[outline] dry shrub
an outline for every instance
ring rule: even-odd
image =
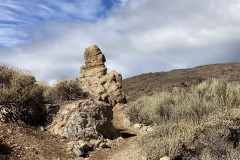
[[[85,98],[87,97],[87,93],[84,93],[81,88],[81,86],[78,80],[76,79],[74,79],[69,81],[65,80],[59,80],[56,85],[52,87],[50,86],[45,87],[44,96],[44,98],[47,103],[53,104],[59,104],[67,101],[79,99]]]
[[[154,159],[158,159],[163,156],[167,155],[174,159],[207,159],[211,157],[218,160],[221,156],[226,157],[233,157],[240,156],[237,152],[240,151],[238,146],[240,130],[239,124],[240,114],[240,109],[238,108],[240,104],[240,85],[233,85],[223,80],[218,80],[214,79],[202,83],[193,88],[190,92],[183,89],[176,88],[171,92],[163,92],[157,93],[152,96],[145,96],[129,104],[127,110],[126,109],[127,114],[133,122],[142,122],[146,123],[150,120],[155,126],[155,130],[142,137],[139,142],[140,145],[149,158]],[[220,145],[215,145],[219,142]]]
[[[84,98],[88,95],[82,91],[82,90],[78,80],[76,79],[69,81],[63,79],[59,80],[55,86],[50,86],[44,82],[36,82],[35,78],[30,72],[26,70],[22,70],[15,68],[11,68],[5,65],[0,65],[0,116],[5,117],[5,119],[0,121],[16,121],[21,120],[28,124],[36,125],[43,124],[45,120],[46,113],[44,108],[46,103],[55,104],[59,104],[67,101]]]
[[[15,119],[15,121],[21,120],[29,124],[36,125],[40,123],[42,123],[42,117],[43,119],[45,113],[44,110],[43,98],[42,94],[44,89],[35,83],[36,82],[35,77],[29,74],[29,72],[24,73],[26,72],[23,70],[19,70],[5,66],[0,66],[0,105],[7,107],[8,107],[10,114],[19,114],[12,117],[17,117],[20,119]],[[2,110],[5,108],[1,106]]]
[[[149,133],[145,135],[140,139],[138,144],[139,144],[144,152],[149,158],[158,160],[162,157],[166,156],[167,155],[171,157],[176,157],[181,154],[181,148],[184,143],[188,142],[192,139],[195,132],[195,127],[193,123],[184,120],[180,122],[170,122],[166,124],[162,124],[162,125],[156,127],[154,131]]]
[[[156,93],[151,96],[144,96],[133,102],[129,103],[126,112],[127,114],[133,122],[142,123],[147,123],[143,120],[149,120],[156,125],[158,125],[167,121],[173,121],[175,122],[184,119],[189,119],[197,123],[202,117],[206,116],[214,111],[221,109],[226,106],[232,107],[240,105],[240,85],[233,85],[222,80],[215,80],[204,82],[198,85],[190,91],[180,88],[174,88],[172,92],[162,92]]]
[[[222,110],[208,116],[202,119],[200,124],[195,124],[194,122],[190,121],[183,120],[179,122],[168,122],[164,124],[157,126],[154,131],[149,133],[145,135],[139,140],[139,144],[144,152],[149,158],[153,160],[157,160],[162,157],[167,155],[176,160],[178,159],[191,160],[197,160],[201,159],[208,160],[218,159],[222,160],[237,159],[240,157],[240,148],[239,144],[240,138],[240,108],[234,108],[232,109],[226,108]]]

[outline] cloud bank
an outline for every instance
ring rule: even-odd
[[[79,76],[79,67],[84,64],[83,55],[85,48],[93,44],[98,45],[105,55],[107,59],[106,67],[110,70],[114,69],[123,74],[124,78],[148,72],[153,72],[166,71],[178,68],[192,67],[205,64],[231,62],[240,62],[239,46],[240,34],[240,2],[236,0],[200,0],[202,1],[188,0],[181,1],[175,0],[131,0],[113,1],[107,4],[99,0],[81,1],[73,0],[72,3],[61,1],[51,1],[47,1],[43,4],[38,4],[34,1],[30,4],[39,16],[31,16],[21,1],[17,2],[8,3],[3,13],[5,15],[0,18],[0,43],[3,47],[0,51],[0,57],[1,61],[17,67],[29,69],[34,72],[38,80],[42,80],[52,82],[58,78],[65,75],[70,78]],[[18,15],[24,18],[20,18],[13,14],[16,10],[20,12],[22,8],[24,14]],[[0,5],[3,5],[4,0],[0,0]],[[14,11],[8,9],[14,7]]]

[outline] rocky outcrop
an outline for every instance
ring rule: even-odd
[[[85,62],[85,66],[81,66],[80,73],[79,81],[80,81],[83,91],[89,93],[91,97],[98,101],[103,101],[113,106],[118,103],[125,103],[126,99],[124,94],[122,90],[122,75],[113,70],[109,73],[107,73],[107,69],[104,64],[106,60],[100,49],[95,45],[93,45],[86,49],[84,55]]]
[[[95,45],[94,45],[92,46],[91,46],[85,50],[84,56],[86,69],[90,70],[91,69],[99,67],[106,68],[104,64],[106,61],[105,57],[102,53],[100,49]]]
[[[59,107],[59,110],[52,123],[52,124],[46,128],[53,134],[58,135],[66,139],[68,142],[69,149],[73,152],[78,156],[82,156],[85,152],[87,150],[100,147],[105,147],[107,142],[106,138],[112,139],[118,137],[120,133],[114,128],[112,124],[113,114],[113,106],[118,103],[125,103],[126,99],[124,94],[122,90],[122,75],[114,71],[109,72],[111,73],[107,73],[107,69],[104,64],[106,60],[100,49],[95,45],[93,45],[86,49],[84,55],[85,62],[85,66],[82,66],[80,72],[80,76],[77,80],[81,85],[83,92],[87,92],[92,99],[89,99],[74,101],[68,104],[63,105]]]
[[[92,100],[87,99],[85,100],[80,100],[72,102],[68,104],[62,105],[52,124],[48,127],[51,132],[56,135],[60,135],[62,137],[66,137],[70,140],[81,139],[97,139],[100,137],[106,137],[110,138],[114,136],[115,131],[112,125],[112,121],[113,117],[112,108],[110,105],[103,102],[95,102]]]
[[[72,102],[68,104],[62,105],[59,110],[51,125],[46,128],[53,134],[61,136],[69,141],[68,145],[70,150],[72,150],[76,155],[80,156],[85,153],[86,150],[98,147],[102,143],[104,143],[104,138],[114,138],[119,136],[117,130],[113,127],[112,123],[113,115],[112,110],[112,106],[104,102],[95,102],[92,100],[87,99],[85,100],[80,100]]]

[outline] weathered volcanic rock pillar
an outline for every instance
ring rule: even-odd
[[[106,60],[100,49],[95,45],[93,45],[86,49],[84,54],[85,62],[85,66],[81,66],[79,82],[80,83],[84,92],[88,92],[93,99],[88,99],[73,101],[67,104],[61,105],[59,110],[57,114],[54,118],[52,124],[47,127],[50,132],[55,135],[59,135],[68,139],[69,143],[68,142],[69,147],[76,155],[81,156],[84,154],[86,149],[98,148],[101,141],[105,140],[102,138],[115,138],[119,136],[119,132],[113,127],[112,121],[113,117],[113,113],[112,109],[115,104],[120,103],[125,103],[126,99],[124,94],[122,90],[122,75],[114,71],[109,72],[111,73],[107,73],[107,69],[104,64]]]
[[[84,53],[85,65],[86,66],[81,66],[79,80],[82,85],[82,88],[84,92],[88,92],[96,101],[103,101],[113,106],[118,103],[126,103],[126,99],[124,94],[122,90],[122,75],[113,70],[109,73],[107,73],[107,69],[104,64],[106,60],[104,55],[99,48],[95,45],[94,45],[87,48]]]

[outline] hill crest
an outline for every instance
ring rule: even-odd
[[[170,90],[174,87],[181,87],[188,88],[192,86],[200,83],[205,80],[212,78],[216,78],[225,79],[231,82],[236,82],[236,83],[240,82],[240,63],[232,62],[230,63],[222,63],[199,66],[193,68],[179,69],[172,70],[168,72],[164,72],[146,73],[140,75],[125,79],[122,81],[123,89],[126,95],[128,101],[131,101],[145,94],[150,95],[154,93],[154,92]]]

